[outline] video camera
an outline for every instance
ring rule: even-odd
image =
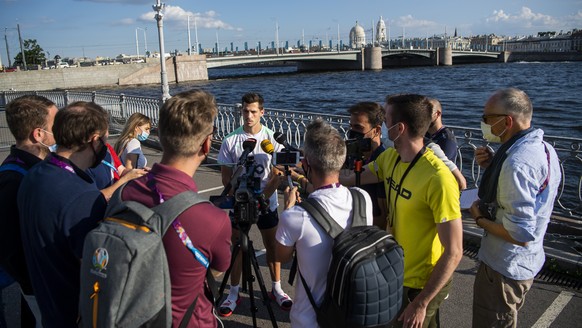
[[[371,151],[372,147],[370,138],[364,138],[364,134],[360,133],[350,130],[348,138],[345,142],[347,150],[346,162],[344,164],[344,168],[352,170],[354,166],[355,161],[363,160],[364,156],[364,152]]]
[[[254,162],[254,158],[251,156],[247,158],[245,168],[246,166],[246,172],[239,177],[239,184],[234,196],[234,223],[242,226],[251,225],[257,223],[259,215],[268,213],[269,204],[268,199],[260,191],[261,183],[260,178],[253,176],[257,168]]]
[[[256,139],[248,139],[243,144],[244,151],[239,160],[239,168],[236,170],[242,170],[242,166],[246,171],[237,177],[235,172],[233,179],[236,179],[238,187],[235,191],[233,196],[226,195],[230,190],[233,181],[231,181],[221,196],[211,196],[210,199],[217,207],[225,209],[234,209],[234,224],[243,227],[248,227],[258,221],[259,215],[267,213],[269,206],[268,199],[260,192],[261,188],[261,182],[259,177],[254,177],[255,173],[263,173],[258,171],[263,168],[255,166],[254,156],[249,156],[256,144]]]

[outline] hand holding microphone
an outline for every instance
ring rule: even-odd
[[[261,147],[264,152],[270,155],[274,155],[274,147],[271,141],[267,139],[266,139],[261,142]],[[287,176],[288,184],[290,188],[293,188],[293,184],[290,172],[287,165],[285,165],[285,172]]]

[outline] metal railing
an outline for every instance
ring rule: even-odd
[[[0,149],[6,149],[15,142],[7,127],[4,109],[5,104],[16,98],[25,94],[36,94],[49,98],[61,108],[75,101],[93,101],[100,105],[110,113],[111,129],[113,133],[120,131],[130,115],[137,111],[151,117],[154,129],[158,124],[159,99],[133,96],[104,94],[93,92],[47,91],[39,92],[17,92],[7,91],[0,93]],[[554,208],[554,214],[582,224],[582,139],[553,136],[544,136],[545,140],[554,146],[559,156],[562,173],[562,182]],[[299,147],[303,144],[305,129],[306,125],[316,117],[321,117],[332,124],[341,134],[346,135],[349,129],[349,116],[273,109],[266,109],[263,119],[263,124],[274,131],[278,131],[284,134],[290,144]],[[477,187],[483,171],[475,162],[474,151],[476,147],[488,145],[482,138],[481,131],[477,129],[455,126],[449,126],[455,133],[459,147],[458,149],[457,164],[467,179],[468,187]],[[215,123],[217,130],[215,138],[219,141],[241,125],[240,105],[218,104],[219,110]]]

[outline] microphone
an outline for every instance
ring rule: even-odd
[[[262,141],[260,145],[263,151],[268,154],[271,155],[274,153],[274,147],[270,140],[268,139],[266,139]]]
[[[302,151],[292,146],[286,141],[286,137],[280,132],[275,132],[274,135],[275,141],[276,141],[284,146],[286,150],[300,152],[298,153],[302,154]]]
[[[238,165],[244,165],[246,162],[248,156],[254,149],[256,145],[257,141],[257,140],[253,138],[249,138],[242,143],[243,151],[243,152],[240,157],[238,163]]]

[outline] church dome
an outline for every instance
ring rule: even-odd
[[[363,27],[359,25],[357,21],[356,20],[356,24],[350,31],[350,44],[352,48],[360,48],[365,46],[365,31]]]

